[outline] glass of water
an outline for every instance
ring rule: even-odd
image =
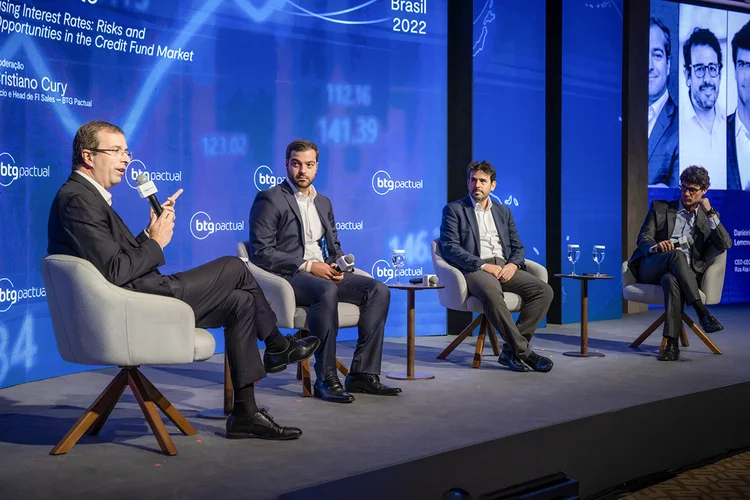
[[[605,257],[605,251],[606,249],[604,245],[594,245],[593,250],[593,259],[597,265],[597,270],[596,277],[603,276],[600,272],[600,264],[604,261]]]
[[[577,244],[568,244],[568,259],[573,265],[573,270],[571,275],[576,276],[575,267],[575,263],[579,260],[580,256],[580,246]]]
[[[406,260],[405,250],[401,249],[394,249],[392,252],[392,263],[396,273],[397,280],[397,284],[400,284],[401,269],[405,266]]]

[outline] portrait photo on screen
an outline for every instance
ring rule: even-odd
[[[712,189],[727,189],[726,153],[727,149],[726,86],[724,75],[727,59],[727,11],[681,4],[680,9],[679,32],[679,59],[681,70],[680,75],[679,142],[680,172],[692,165],[702,166],[708,170]]]
[[[679,98],[677,85],[679,68],[675,50],[679,50],[676,38],[678,31],[678,4],[665,2],[653,2],[650,23],[649,37],[648,124],[648,162],[649,168],[648,183],[650,187],[677,187],[679,174],[679,121],[678,114]]]
[[[728,39],[730,43],[731,57],[727,70],[727,189],[750,191],[750,15],[733,12],[728,12]]]

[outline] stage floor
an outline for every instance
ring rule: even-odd
[[[589,323],[590,349],[604,353],[607,357],[583,359],[561,356],[579,346],[578,324],[551,325],[539,331],[533,344],[537,352],[552,357],[556,365],[549,374],[509,372],[498,364],[487,341],[481,369],[471,369],[475,337],[469,338],[445,362],[434,359],[453,337],[423,337],[417,339],[417,371],[434,373],[435,380],[399,382],[404,394],[388,398],[357,394],[353,405],[337,405],[303,397],[293,369],[265,378],[256,390],[257,401],[282,424],[300,426],[305,434],[297,441],[225,440],[224,422],[194,418],[199,409],[221,406],[223,357],[219,355],[204,363],[143,369],[144,373],[199,430],[199,436],[184,437],[169,425],[179,455],[170,458],[156,452],[159,448],[128,389],[98,437],[85,436],[66,456],[52,457],[48,452],[112,378],[114,369],[83,373],[7,388],[0,391],[0,498],[78,498],[90,495],[102,498],[272,498],[295,490],[552,425],[674,397],[750,381],[749,307],[714,307],[712,311],[727,328],[711,336],[725,354],[717,357],[688,330],[690,348],[682,348],[682,360],[670,364],[656,361],[660,330],[636,351],[627,345],[661,313],[659,309],[613,321]],[[405,370],[405,339],[385,339],[383,373]],[[338,355],[346,365],[352,356],[353,341],[339,344]]]

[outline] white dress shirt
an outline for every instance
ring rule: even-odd
[[[735,120],[735,139],[740,178],[740,185],[742,190],[750,190],[750,132],[741,119],[738,111]],[[712,183],[713,186],[713,178]]]
[[[317,195],[315,188],[311,185],[309,196],[305,196],[290,182],[301,216],[304,241],[304,255],[303,257],[306,262],[299,267],[300,271],[309,271],[306,267],[307,262],[325,262],[321,246],[319,243],[325,232],[324,227],[319,214],[315,205],[314,200]]]
[[[112,195],[95,180],[91,177],[83,173],[79,170],[74,171],[92,184],[103,197],[109,206],[112,206]]]
[[[649,138],[654,127],[658,117],[663,109],[667,101],[668,97],[668,92],[666,86],[663,93],[648,109],[648,136]]]
[[[694,227],[697,210],[702,210],[702,207],[696,207],[692,212],[688,212],[680,200],[675,222],[675,226],[671,235],[670,240],[674,243],[677,250],[681,251],[686,255],[688,264],[691,264],[691,252],[693,245],[690,245],[689,248],[683,248],[677,245],[680,237],[687,236],[693,237],[694,231]],[[709,226],[713,231],[719,224],[719,218],[717,214],[712,217],[706,217]]]
[[[503,249],[491,210],[492,206],[491,198],[488,198],[487,209],[484,209],[472,198],[479,231],[480,243],[480,258],[484,260],[496,257],[504,259]]]
[[[712,189],[726,189],[727,184],[726,167],[726,113],[719,105],[714,106],[716,111],[710,133],[698,119],[691,102],[682,107],[679,133],[680,161],[681,171],[692,165],[704,166],[710,175]]]

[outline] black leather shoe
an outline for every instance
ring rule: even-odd
[[[501,352],[497,362],[503,366],[508,367],[511,371],[520,372],[528,372],[529,368],[519,359],[515,353],[504,345]]]
[[[664,361],[675,361],[679,360],[680,354],[679,347],[676,339],[669,339],[666,346],[659,359],[659,360]]]
[[[241,439],[256,438],[272,440],[288,440],[295,439],[302,435],[302,431],[294,427],[283,427],[277,424],[265,409],[259,409],[255,414],[244,416],[238,416],[230,415],[227,420],[226,427],[226,435],[227,439]]]
[[[552,369],[553,365],[552,360],[546,357],[541,356],[532,351],[527,358],[523,360],[532,370],[539,372],[548,372]]]
[[[277,352],[272,352],[266,349],[263,360],[266,373],[276,373],[282,371],[290,364],[306,360],[314,354],[320,344],[318,337],[309,336],[302,339],[298,339],[291,335],[287,335],[288,345],[285,350]]]
[[[352,395],[345,391],[336,373],[328,376],[325,380],[317,380],[314,385],[314,396],[328,402],[343,403],[350,403],[354,401],[354,397]]]
[[[711,314],[709,314],[700,319],[700,323],[705,333],[712,333],[720,331],[724,329],[723,325]]]
[[[381,384],[379,376],[375,374],[357,373],[350,373],[345,380],[345,386],[347,391],[351,393],[364,393],[378,395],[396,395],[402,392],[401,388],[395,387],[389,387]]]

